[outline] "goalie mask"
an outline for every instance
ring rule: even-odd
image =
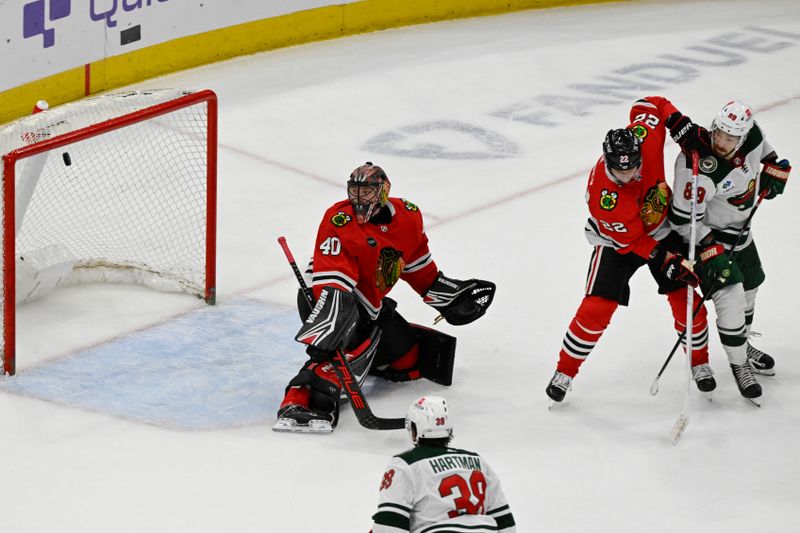
[[[716,152],[726,156],[739,150],[743,144],[753,124],[753,115],[751,109],[746,105],[738,101],[730,101],[722,108],[711,124],[711,129],[712,145],[721,145],[725,136],[721,136],[718,132],[724,132],[728,136],[738,138],[734,146],[733,142],[723,144],[725,146],[714,146]]]
[[[412,441],[416,446],[419,438],[432,439],[451,438],[453,431],[447,403],[444,398],[436,396],[423,396],[414,402],[409,408],[406,418],[405,424]]]
[[[357,168],[352,172],[348,181],[348,198],[353,207],[357,223],[363,224],[367,222],[387,203],[390,189],[390,181],[381,167],[374,165],[370,162],[366,162],[365,164]]]

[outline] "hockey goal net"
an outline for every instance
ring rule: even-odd
[[[38,297],[57,286],[69,283],[105,281],[141,283],[162,290],[183,291],[215,303],[216,146],[217,108],[216,95],[210,91],[163,90],[130,91],[89,98],[25,117],[0,128],[0,145],[2,189],[2,234],[3,267],[0,273],[3,369],[6,374],[15,374],[15,306]]]

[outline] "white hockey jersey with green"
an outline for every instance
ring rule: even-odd
[[[713,230],[715,240],[729,249],[733,246],[756,200],[760,186],[761,161],[774,150],[763,134],[758,124],[754,123],[742,146],[730,160],[710,155],[701,158],[699,162],[697,220],[697,242],[701,240]],[[676,160],[672,202],[669,213],[671,226],[688,241],[690,232],[692,170],[690,161],[682,152]],[[750,232],[746,230],[737,249],[744,248],[753,241]]]
[[[392,458],[387,467],[380,487],[378,508],[371,533],[398,533],[402,532],[421,533],[485,533],[492,532],[515,533],[516,529],[514,519],[498,478],[485,460],[478,454],[464,450],[449,448],[416,447]]]

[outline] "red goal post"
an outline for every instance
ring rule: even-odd
[[[0,301],[3,321],[0,337],[4,374],[14,375],[16,368],[15,325],[16,305],[43,296],[48,290],[69,283],[105,281],[141,283],[160,290],[181,291],[198,296],[210,304],[215,302],[217,130],[217,97],[212,91],[157,90],[128,91],[89,98],[25,117],[0,128],[0,155],[2,159],[2,242],[3,260]]]

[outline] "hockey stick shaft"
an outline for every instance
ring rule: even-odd
[[[733,260],[737,252],[736,248],[740,245],[741,238],[749,228],[756,211],[762,202],[768,191],[766,190],[761,192],[745,223],[741,229],[733,246],[728,256],[729,260]],[[651,395],[656,395],[658,391],[658,381],[664,372],[678,348],[685,338],[686,330],[681,333],[676,341],[659,371],[650,389]],[[701,299],[695,307],[692,316],[692,320],[696,317],[703,305],[711,296],[716,288],[718,281],[714,280],[708,292],[704,294]]]
[[[348,362],[341,349],[337,349],[332,360],[332,366],[342,387],[347,395],[356,417],[362,426],[369,429],[384,430],[401,429],[405,427],[405,418],[382,418],[374,415]],[[309,306],[312,310],[315,304],[286,240],[284,236],[280,236],[278,241],[294,273]]]
[[[694,333],[693,329],[694,315],[694,292],[693,288],[687,291],[686,314],[686,323],[684,332],[688,348],[686,352],[686,387],[683,410],[675,422],[671,431],[672,443],[677,444],[689,423],[690,415],[690,397],[692,376],[691,369],[691,363]],[[692,165],[692,184],[690,218],[690,233],[688,255],[689,262],[693,264],[695,258],[697,203],[697,195],[699,167],[699,153],[694,149],[691,153]]]

